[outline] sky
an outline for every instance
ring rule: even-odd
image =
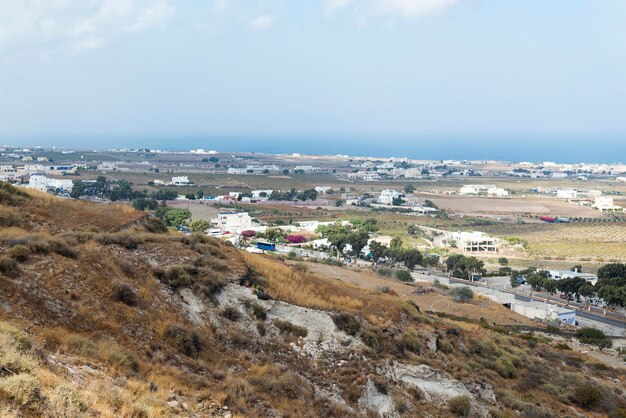
[[[310,149],[317,139],[330,144],[344,142],[384,148],[384,144],[420,147],[430,141],[444,146],[475,141],[502,148],[515,141],[551,142],[585,151],[604,146],[618,147],[612,153],[626,155],[626,1],[620,0],[55,0],[0,0],[0,143],[32,145],[146,146],[154,142],[166,147],[199,146],[213,138],[242,147],[260,140]]]

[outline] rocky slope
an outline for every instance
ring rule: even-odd
[[[164,230],[157,220],[120,206],[91,204],[31,195],[2,184],[0,193],[0,416],[135,417],[170,416],[296,416],[300,417],[505,416],[624,416],[626,410],[624,373],[568,349],[567,344],[543,334],[528,334],[465,318],[440,318],[390,293],[368,290],[308,271],[305,265],[292,266],[271,257],[243,253],[223,243],[201,236],[186,237]]]

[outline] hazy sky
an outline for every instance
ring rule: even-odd
[[[246,136],[314,136],[421,137],[559,137],[620,138],[626,134],[626,0],[151,0],[0,0],[0,143],[32,142],[36,139],[89,136],[137,138],[231,135]]]

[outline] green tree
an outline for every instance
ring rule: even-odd
[[[499,264],[503,266],[507,266],[509,262],[508,258],[504,257],[500,257],[498,260]]]
[[[402,255],[402,260],[405,265],[409,271],[412,271],[415,267],[421,263],[423,258],[421,253],[419,250],[411,248],[412,249],[405,249]]]
[[[371,241],[369,246],[370,250],[370,254],[374,263],[377,264],[380,259],[384,256],[387,250],[387,247],[386,247],[377,241]]]
[[[209,222],[203,219],[198,219],[191,222],[190,227],[193,232],[202,233],[206,232],[210,227],[211,226]]]
[[[172,227],[177,227],[186,223],[187,220],[191,218],[191,213],[188,209],[178,208],[171,208],[167,210],[163,217],[163,220],[167,226]]]
[[[510,284],[511,286],[514,290],[515,291],[517,287],[519,287],[521,283],[519,281],[517,277],[512,275],[510,278]]]
[[[404,191],[406,194],[410,194],[414,192],[415,191],[415,187],[411,184],[408,184],[404,186]]]

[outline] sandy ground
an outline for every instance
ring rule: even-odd
[[[504,324],[533,324],[530,320],[490,301],[479,299],[472,302],[463,304],[453,302],[449,297],[441,295],[435,292],[419,295],[413,293],[418,287],[432,287],[428,284],[405,285],[395,280],[382,277],[366,269],[354,270],[317,263],[305,263],[311,272],[354,284],[365,289],[377,290],[384,287],[391,289],[404,299],[415,301],[422,311],[433,311],[462,316],[477,320],[483,317],[489,320]]]
[[[419,197],[430,199],[441,208],[457,213],[468,214],[490,214],[505,215],[520,214],[551,215],[569,217],[599,217],[602,215],[598,211],[561,200],[545,198],[528,197],[524,198],[500,198],[478,197],[452,196],[433,196],[425,195]]]

